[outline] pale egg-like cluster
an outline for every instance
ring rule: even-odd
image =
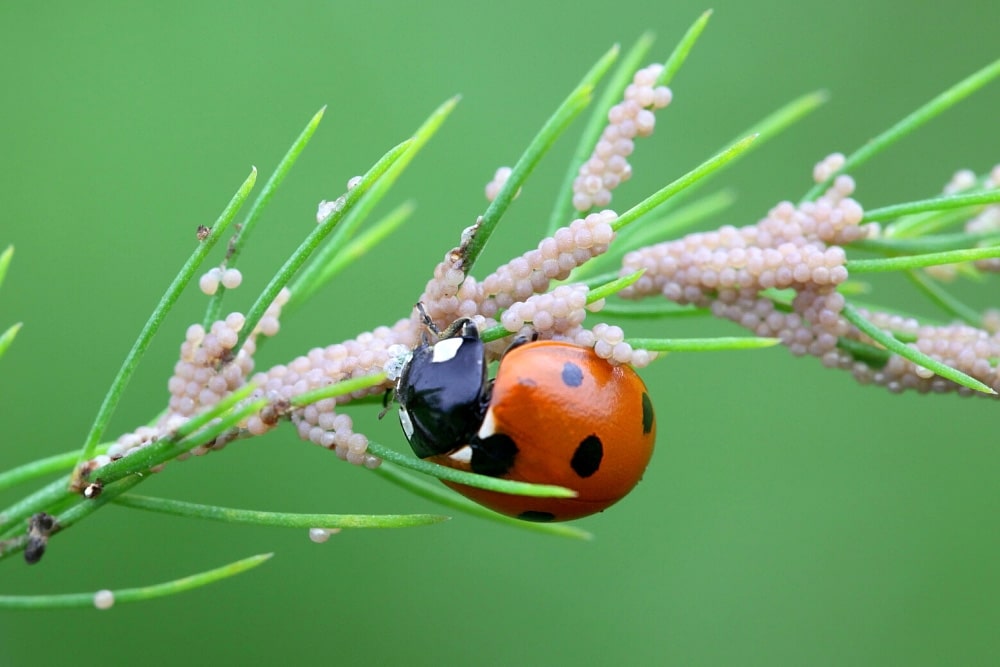
[[[1000,391],[1000,373],[996,362],[1000,357],[1000,333],[961,324],[938,326],[920,325],[915,319],[882,313],[862,311],[866,318],[884,330],[915,339],[911,345],[921,352],[940,362],[957,369],[985,383],[996,391]],[[937,375],[932,371],[917,365],[905,358],[892,354],[884,366],[877,368],[862,363],[852,362],[849,367],[859,383],[883,386],[895,394],[910,389],[923,393],[939,393],[956,392],[964,396],[975,395],[985,397],[989,395],[974,391]],[[864,336],[856,334],[851,336],[866,340]]]
[[[321,348],[316,348],[286,364],[278,365],[254,376],[251,380],[260,387],[253,396],[266,398],[273,404],[286,404],[295,396],[344,380],[381,372],[399,353],[399,349],[409,349],[417,344],[417,334],[409,319],[399,320],[393,327],[379,327],[354,339]],[[362,434],[354,431],[351,417],[336,411],[337,405],[364,396],[384,393],[386,386],[378,385],[334,399],[324,399],[300,408],[287,411],[300,436],[336,453],[338,457],[354,464],[374,468],[380,464],[380,459],[367,453],[368,439]],[[250,435],[263,434],[275,426],[278,421],[260,413],[249,418],[246,428]]]
[[[655,128],[655,116],[654,111],[665,107],[672,101],[672,92],[668,87],[655,84],[665,68],[655,63],[638,71],[625,91],[624,100],[611,108],[608,113],[608,122],[590,157],[582,164],[573,183],[573,207],[582,212],[595,207],[604,208],[610,204],[613,190],[632,176],[632,168],[627,159],[634,151],[634,138],[650,136]]]

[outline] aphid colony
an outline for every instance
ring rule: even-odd
[[[158,424],[124,435],[108,454],[115,459],[160,437],[249,380],[259,386],[253,398],[268,398],[270,406],[195,455],[221,447],[235,438],[263,434],[288,417],[302,436],[355,464],[376,467],[381,461],[367,452],[368,440],[336,406],[395,389],[403,433],[418,456],[449,467],[502,478],[569,487],[579,494],[573,499],[531,498],[448,484],[466,496],[501,513],[534,521],[568,520],[601,511],[626,495],[640,480],[652,454],[657,429],[651,399],[635,370],[653,361],[656,353],[631,347],[619,326],[583,326],[587,315],[604,307],[602,299],[590,303],[588,286],[567,281],[573,270],[610,249],[617,214],[608,208],[583,215],[479,281],[466,270],[467,251],[479,224],[466,229],[461,243],[438,264],[409,317],[252,375],[255,336],[276,334],[280,309],[289,296],[283,292],[241,350],[233,350],[245,318],[236,312],[206,330],[196,324],[189,331],[169,386],[170,408]],[[873,369],[838,347],[840,338],[870,342],[841,316],[845,298],[836,289],[847,277],[843,244],[877,233],[877,227],[861,225],[864,210],[853,198],[854,180],[841,175],[817,202],[777,204],[761,222],[739,228],[729,226],[636,250],[624,256],[620,276],[644,269],[642,277],[620,295],[630,299],[657,295],[677,303],[703,306],[761,336],[777,336],[794,354],[819,356],[826,366],[851,370],[860,381],[886,385],[890,390],[951,391],[958,386],[892,354],[883,368]],[[661,68],[654,66],[638,72],[622,103],[610,110],[608,127],[573,184],[573,203],[581,212],[609,205],[612,190],[629,177],[633,138],[653,132],[653,111],[670,103],[671,91],[655,84]],[[990,359],[1000,357],[998,336],[972,327],[925,327],[882,313],[865,313],[877,326],[914,335],[916,347],[1000,389],[1000,379]],[[388,378],[384,384],[292,410],[290,399],[312,389],[385,370]],[[216,269],[201,281],[205,292],[238,285],[239,274]],[[817,165],[813,177],[820,183],[842,166],[844,156],[834,155]],[[773,288],[793,291],[791,304],[778,304],[765,292]],[[511,172],[501,168],[486,192],[492,200]],[[481,332],[500,327],[507,335],[485,343]],[[320,212],[342,205],[343,198],[323,204]],[[492,379],[488,368],[499,361]]]

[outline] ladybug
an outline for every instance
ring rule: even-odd
[[[485,347],[474,322],[462,318],[440,334],[437,343],[421,342],[403,367],[396,388],[401,426],[416,456],[448,467],[515,481],[558,485],[577,491],[576,498],[541,498],[505,494],[445,481],[447,485],[470,499],[503,514],[531,521],[565,521],[600,512],[624,497],[639,482],[652,454],[655,438],[655,416],[645,385],[630,366],[614,366],[590,349],[559,341],[516,341],[502,356],[494,379],[489,379]]]

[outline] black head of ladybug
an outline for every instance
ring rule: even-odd
[[[465,319],[455,322],[434,345],[425,341],[412,351],[412,356],[403,368],[396,387],[396,397],[400,404],[399,415],[403,431],[416,455],[424,458],[453,451],[468,443],[481,426],[489,404],[490,390],[484,346],[475,323]]]

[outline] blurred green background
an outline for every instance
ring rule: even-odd
[[[579,523],[598,535],[592,544],[544,537],[461,516],[427,529],[346,532],[315,546],[304,532],[236,527],[109,508],[55,540],[42,564],[3,563],[2,593],[68,592],[145,585],[271,550],[277,557],[253,573],[184,595],[108,611],[0,612],[0,664],[257,664],[322,660],[344,664],[641,664],[690,665],[996,664],[1000,656],[997,403],[989,400],[891,395],[777,350],[668,357],[645,371],[661,421],[657,453],[642,485],[614,510]],[[327,103],[325,122],[277,197],[243,259],[244,285],[228,304],[241,310],[313,224],[315,210],[452,94],[464,95],[456,113],[398,184],[390,205],[414,197],[420,207],[408,226],[293,317],[257,360],[260,369],[403,316],[432,267],[484,207],[482,189],[497,166],[511,163],[561,98],[608,45],[654,30],[660,60],[706,5],[692,2],[279,3],[235,2],[0,4],[0,158],[0,245],[16,244],[14,263],[0,294],[0,328],[21,320],[25,327],[0,365],[1,469],[78,446],[110,381],[152,306],[192,247],[195,225],[211,223],[253,164],[265,178],[309,117]],[[826,87],[834,96],[823,109],[721,178],[741,199],[718,223],[750,224],[780,198],[797,198],[809,186],[812,163],[833,150],[850,151],[931,96],[996,58],[1000,5],[993,0],[923,4],[861,0],[826,3],[721,1],[705,35],[673,86],[676,99],[635,155],[636,178],[615,197],[619,211],[694,165],[755,120],[801,93]],[[142,493],[241,507],[315,512],[396,512],[437,510],[283,430],[168,469],[143,486]],[[873,207],[931,195],[961,166],[983,171],[1000,159],[996,121],[1000,86],[995,84],[856,172],[859,201]],[[169,318],[126,395],[108,435],[126,431],[160,411],[183,330],[203,313],[205,298],[192,288]],[[484,270],[535,244],[572,142],[563,141],[530,182],[484,256]],[[631,325],[632,335],[686,336],[737,333],[723,322]],[[406,447],[392,418],[378,424],[374,410],[357,410],[356,427],[386,444]],[[885,278],[873,299],[931,314],[897,277]],[[983,286],[974,297],[996,306],[995,287]]]

